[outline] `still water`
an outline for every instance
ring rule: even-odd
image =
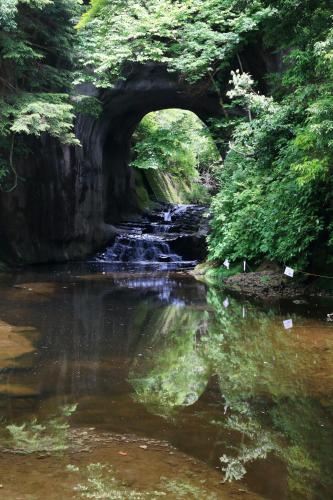
[[[333,311],[333,303],[312,299],[312,303],[255,304],[228,296],[219,288],[201,283],[187,273],[113,272],[111,266],[97,269],[73,266],[42,268],[0,277],[0,499],[128,498],[207,499],[333,499],[333,324],[325,322],[326,314]],[[284,331],[282,320],[293,318],[294,328]]]

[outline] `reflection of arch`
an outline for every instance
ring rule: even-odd
[[[174,74],[168,73],[164,66],[149,65],[133,70],[126,80],[118,85],[115,89],[104,91],[101,97],[103,104],[103,113],[101,118],[95,125],[88,137],[81,138],[85,150],[93,161],[102,162],[104,178],[104,212],[107,221],[113,220],[124,212],[135,208],[136,204],[133,181],[133,174],[128,167],[132,134],[143,117],[150,112],[170,108],[178,108],[192,111],[205,123],[208,118],[220,116],[222,112],[217,95],[211,91],[190,88],[178,80]],[[98,152],[92,150],[97,145]]]

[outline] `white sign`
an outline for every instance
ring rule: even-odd
[[[246,269],[246,264],[247,266],[246,261],[244,261],[243,264],[243,270],[245,273]]]
[[[288,319],[283,321],[283,325],[286,330],[293,328],[293,323],[292,319]]]
[[[228,259],[226,259],[223,264],[228,270],[230,266],[230,263]]]
[[[223,306],[226,308],[230,307],[229,306],[229,300],[227,297],[223,302]]]
[[[293,277],[294,275],[294,269],[289,267],[286,267],[284,273],[286,275],[290,277]]]

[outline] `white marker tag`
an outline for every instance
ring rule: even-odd
[[[292,319],[288,319],[283,321],[283,325],[286,330],[293,328],[293,323]]]
[[[223,306],[226,308],[230,307],[229,306],[229,300],[227,297],[223,302]]]
[[[284,273],[286,275],[290,277],[293,277],[294,275],[294,269],[289,267],[286,267]]]
[[[243,307],[242,312],[242,317],[245,318],[246,316],[246,311],[245,307]]]
[[[223,264],[228,270],[230,267],[230,263],[228,259],[226,259]]]
[[[247,265],[245,260],[244,262],[243,260],[243,270],[245,273],[246,269],[246,265]]]

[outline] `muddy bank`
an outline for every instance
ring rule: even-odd
[[[317,287],[315,282],[303,282],[284,276],[280,271],[278,272],[269,270],[237,274],[223,280],[223,287],[230,291],[238,293],[245,296],[263,299],[278,299],[283,298],[288,299],[292,299],[300,297],[317,295],[320,296],[332,296],[332,292],[328,290],[324,290]]]
[[[13,499],[48,499],[53,500],[79,498],[139,499],[143,498],[152,499],[161,497],[169,500],[203,498],[211,500],[226,500],[234,497],[241,500],[259,500],[263,497],[251,491],[242,483],[222,483],[221,473],[175,448],[165,441],[145,438],[133,435],[121,435],[109,433],[98,433],[92,428],[77,428],[70,431],[69,439],[70,447],[63,453],[53,453],[43,452],[26,454],[0,448],[0,462],[2,473],[0,498]]]

